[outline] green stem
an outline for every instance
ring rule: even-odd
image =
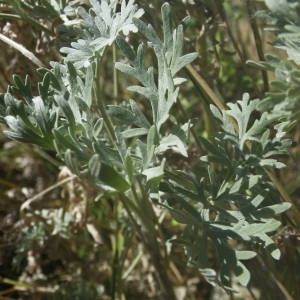
[[[120,194],[120,199],[125,209],[132,224],[136,231],[137,231],[138,235],[144,244],[146,244],[146,242],[143,235],[140,227],[132,213],[132,207],[128,204],[130,204],[130,199],[125,196],[124,194]]]
[[[279,281],[275,275],[268,266],[267,267],[263,259],[259,256],[257,256],[257,259],[260,264],[268,276],[265,278],[270,278],[277,286],[284,296],[284,299],[289,300],[294,300],[294,298],[290,295],[288,291],[283,284]]]
[[[138,255],[135,258],[128,268],[124,273],[122,276],[122,279],[125,280],[130,274],[134,269],[140,261],[143,255],[143,251],[139,251]]]
[[[104,121],[105,127],[106,127],[109,138],[112,144],[115,144],[117,140],[114,129],[113,124],[106,110],[102,95],[102,92],[100,86],[100,82],[101,74],[100,65],[101,61],[99,59],[96,63],[96,72],[95,70],[96,76],[94,86],[94,88],[97,104]]]
[[[258,56],[261,61],[265,60],[264,54],[263,45],[256,20],[255,16],[254,18],[255,12],[255,5],[252,0],[247,0],[247,1],[246,5],[250,22],[250,25],[253,32],[256,47]],[[269,90],[268,77],[266,70],[262,70],[262,76],[264,84],[264,92],[266,92]]]
[[[291,194],[292,194],[298,190],[300,186],[300,174],[299,174],[289,183],[288,183],[286,188],[288,193]]]
[[[140,186],[140,191],[141,195],[138,195],[135,185],[132,185],[131,190],[134,201],[137,206],[137,210],[135,211],[144,228],[146,232],[146,236],[132,214],[130,209],[128,205],[131,201],[123,195],[121,197],[123,205],[127,212],[130,219],[138,234],[141,238],[144,245],[151,257],[151,259],[156,270],[157,271],[158,279],[163,290],[162,294],[163,299],[177,300],[176,299],[169,276],[167,272],[168,267],[168,263],[166,259],[166,251],[164,248],[164,255],[162,254],[160,246],[157,240],[157,232],[155,228],[156,220],[155,222],[156,217],[154,213],[152,208],[153,207],[149,208],[150,203],[144,196]]]
[[[122,226],[119,222],[121,215],[122,206],[122,202],[117,202],[115,206],[115,219],[117,223],[114,236],[113,258],[112,267],[112,299],[115,300],[122,296],[122,269],[123,265],[121,260],[122,252],[124,251],[123,240],[123,230]]]
[[[164,290],[164,299],[176,299],[167,271],[169,268],[169,261],[166,248],[163,242],[164,238],[161,231],[160,232],[160,227],[152,205],[149,200],[146,194],[144,187],[141,182],[137,179],[138,186],[139,186],[142,207],[142,221],[145,226],[149,231],[147,232],[147,236],[151,242],[148,245],[152,260],[158,273],[158,278]],[[162,242],[161,245],[158,242],[157,237],[159,236]],[[137,194],[134,195],[137,197]]]
[[[192,66],[193,65],[187,65],[185,68],[186,72],[187,71],[189,76],[199,90],[208,98],[209,102],[211,102],[215,105],[221,110],[225,110],[225,104],[224,106],[223,102],[211,88],[206,81]]]
[[[198,135],[194,129],[194,127],[190,128],[190,131],[199,149],[200,148],[201,150],[202,146],[200,140],[198,137]],[[180,100],[179,102],[178,100],[177,104],[182,114],[185,119],[189,119],[189,118]]]
[[[142,193],[143,190],[141,186],[140,190],[141,194],[139,196],[137,192],[136,187],[133,183],[131,187],[131,192],[134,202],[134,203],[124,195],[120,195],[121,200],[133,225],[142,239],[143,243],[151,256],[154,265],[157,272],[160,283],[163,290],[163,299],[175,300],[176,298],[167,272],[167,268],[164,255],[163,257],[160,247],[157,240],[157,233],[155,227],[155,221],[156,217],[154,213],[151,205]],[[117,140],[112,122],[105,108],[105,105],[103,101],[101,88],[100,85],[100,80],[101,76],[100,69],[101,59],[96,64],[96,71],[95,69],[96,76],[94,84],[94,92],[99,110],[103,119],[111,143],[116,146]],[[145,238],[143,232],[131,212],[132,207],[140,220],[147,233],[147,238]],[[117,76],[115,71],[114,74],[114,97],[116,98],[118,93],[117,86]],[[114,62],[116,59],[116,49],[113,50]]]
[[[149,203],[146,203],[143,198],[143,196],[139,197],[139,195],[137,193],[136,188],[133,184],[131,187],[132,194],[136,204],[137,203],[139,216],[142,222],[146,229],[148,234],[154,238],[151,239],[156,240],[155,236],[156,238],[155,226],[153,222],[153,217],[152,213],[149,209]],[[150,219],[149,217],[150,214]]]
[[[116,47],[115,42],[112,47],[113,55],[113,93],[114,101],[117,101],[118,93],[118,82],[117,71],[115,67],[116,59],[117,61],[116,52]]]
[[[216,1],[216,3],[215,3],[219,11],[221,17],[226,25],[226,28],[229,36],[232,42],[233,46],[238,54],[239,57],[241,62],[244,63],[245,61],[245,56],[240,49],[238,44],[231,29],[231,27],[227,16],[223,5],[222,1]]]
[[[21,16],[16,14],[2,13],[0,13],[0,18],[3,19],[11,19],[18,20],[22,20]]]

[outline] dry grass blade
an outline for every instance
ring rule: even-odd
[[[4,35],[0,33],[0,40],[8,45],[12,47],[18,51],[23,55],[26,57],[36,65],[39,67],[43,67],[44,65],[36,56],[22,45],[16,42]]]
[[[21,213],[24,213],[25,211],[30,209],[30,205],[34,202],[38,201],[40,198],[54,189],[58,188],[59,187],[76,178],[77,176],[78,175],[73,175],[71,176],[66,178],[47,188],[41,192],[37,194],[33,197],[26,200],[22,205],[20,209]]]
[[[186,69],[191,77],[196,81],[206,94],[215,106],[216,105],[220,110],[224,110],[225,108],[224,104],[223,104],[219,98],[215,93],[210,87],[203,77],[191,66],[193,65],[188,65],[187,64]]]

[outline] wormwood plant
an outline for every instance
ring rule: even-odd
[[[60,50],[65,56],[62,62],[51,62],[51,68],[38,70],[42,78],[38,85],[38,94],[33,94],[29,76],[24,80],[14,75],[14,84],[8,88],[7,93],[1,95],[0,109],[1,121],[10,128],[3,132],[9,137],[20,142],[31,143],[55,152],[60,160],[75,174],[114,199],[121,201],[137,233],[149,252],[160,279],[163,295],[169,299],[176,299],[167,272],[168,266],[167,253],[163,245],[159,245],[160,234],[153,204],[166,208],[176,221],[186,225],[183,234],[171,242],[183,244],[190,265],[200,270],[209,282],[230,288],[232,275],[236,276],[242,285],[248,285],[250,274],[243,261],[253,258],[259,252],[277,259],[281,254],[270,236],[281,224],[274,216],[288,209],[290,204],[281,202],[280,195],[268,178],[266,171],[285,166],[278,160],[287,153],[290,143],[284,136],[287,123],[282,123],[277,116],[267,111],[258,114],[259,99],[250,100],[249,94],[244,94],[242,100],[227,104],[228,108],[223,110],[211,105],[211,110],[220,127],[211,141],[197,135],[208,154],[199,158],[199,167],[205,169],[207,175],[203,177],[190,170],[177,170],[167,158],[166,152],[173,150],[184,157],[188,156],[187,148],[192,124],[189,120],[184,124],[179,124],[172,115],[172,109],[178,98],[179,86],[186,81],[177,73],[197,58],[197,53],[183,54],[183,35],[184,21],[174,28],[169,4],[164,4],[161,9],[162,19],[162,33],[158,32],[150,25],[142,21],[143,10],[137,7],[133,0],[119,2],[112,0],[102,1],[90,0],[90,10],[77,6],[76,13],[81,25],[76,28],[78,39]],[[137,101],[130,99],[120,103],[114,81],[114,97],[117,104],[106,103],[101,90],[100,82],[102,71],[101,62],[109,47],[118,47],[124,56],[121,62],[115,62],[114,68],[137,81],[136,85],[129,86],[128,90],[145,98],[144,106],[151,111],[151,115],[146,115]],[[218,259],[218,267],[214,271],[208,260],[209,245],[212,245]],[[131,44],[131,35],[138,33],[141,40],[137,48]],[[152,53],[153,60],[148,67],[145,57],[146,51]]]
[[[272,109],[272,113],[291,120],[297,120],[299,117],[299,81],[300,75],[299,71],[300,59],[299,50],[300,52],[300,5],[299,1],[280,1],[266,0],[265,2],[269,10],[258,12],[258,17],[263,17],[269,26],[267,30],[276,33],[276,39],[272,46],[285,51],[288,59],[283,59],[277,56],[271,55],[266,55],[266,61],[257,63],[249,60],[249,64],[264,70],[270,71],[274,73],[276,79],[271,82],[272,91],[267,93],[265,98],[261,102],[259,106],[260,111]]]

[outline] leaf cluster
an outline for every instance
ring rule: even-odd
[[[33,95],[29,76],[23,80],[15,75],[14,83],[0,99],[0,120],[10,128],[4,134],[20,142],[31,143],[56,152],[57,156],[73,173],[86,180],[97,189],[114,194],[122,194],[134,212],[143,218],[144,205],[137,197],[155,200],[158,204],[168,209],[176,221],[186,225],[183,235],[177,241],[185,246],[187,256],[191,265],[201,270],[208,280],[229,287],[232,272],[244,286],[250,281],[250,274],[242,261],[254,257],[257,249],[263,248],[278,260],[280,253],[270,236],[281,224],[273,217],[288,209],[290,205],[281,203],[273,185],[268,181],[264,169],[280,168],[284,166],[278,159],[287,153],[290,142],[284,138],[286,123],[281,123],[278,117],[266,112],[258,114],[259,100],[253,100],[245,93],[242,100],[228,104],[228,109],[222,111],[211,105],[211,111],[221,127],[212,141],[199,137],[208,154],[199,161],[206,170],[204,178],[184,170],[175,171],[166,159],[166,151],[174,151],[187,158],[188,135],[191,123],[179,124],[172,117],[172,109],[178,98],[179,87],[185,80],[178,75],[179,71],[196,59],[197,53],[183,54],[183,25],[173,26],[169,3],[164,4],[161,9],[163,23],[161,36],[149,25],[139,19],[143,13],[131,0],[118,6],[116,1],[102,1],[90,0],[90,11],[79,6],[78,13],[81,20],[80,39],[60,51],[66,55],[62,63],[53,62],[50,69],[39,69],[42,79],[38,84],[38,95]],[[119,104],[105,105],[99,91],[100,58],[105,54],[105,49],[115,43],[125,56],[124,60],[115,64],[116,69],[137,80],[137,84],[128,87],[129,91],[143,96],[151,110],[151,117],[146,116],[137,102],[132,99]],[[212,241],[219,260],[220,279],[210,267],[208,257],[209,245]],[[136,49],[124,36],[137,31],[145,38]],[[145,55],[147,51],[152,53],[153,61],[147,66]],[[139,196],[135,188],[139,184],[141,192]],[[237,248],[242,244],[247,250]]]
[[[259,100],[249,100],[249,95],[245,94],[242,100],[235,103],[228,103],[228,110],[220,111],[215,106],[211,107],[213,114],[220,123],[222,130],[216,133],[214,142],[201,138],[202,145],[208,151],[208,155],[200,158],[208,164],[206,177],[201,177],[191,172],[178,171],[166,174],[167,180],[162,184],[161,193],[162,205],[168,208],[176,221],[186,225],[183,236],[173,241],[185,245],[188,258],[191,265],[205,271],[208,280],[213,283],[220,283],[229,289],[232,272],[243,285],[247,285],[250,279],[250,274],[243,262],[255,256],[257,251],[264,248],[273,258],[279,259],[280,253],[277,247],[269,235],[279,227],[281,223],[273,217],[283,212],[290,207],[290,203],[281,203],[274,187],[269,181],[263,168],[280,168],[285,166],[276,159],[282,156],[287,150],[290,144],[289,140],[283,139],[284,133],[283,124],[279,123],[273,133],[270,132],[270,125],[278,123],[278,119],[267,117],[267,112],[254,121],[253,119]],[[220,278],[210,269],[208,252],[212,243],[218,258],[220,270]],[[243,241],[247,250],[241,250],[236,246]]]
[[[272,55],[266,55],[265,61],[259,62],[249,61],[249,64],[260,69],[273,72],[276,78],[271,83],[271,91],[266,94],[259,107],[260,111],[271,111],[275,115],[293,120],[297,120],[299,116],[299,72],[300,58],[299,54],[300,46],[300,5],[298,1],[289,1],[291,0],[280,1],[266,0],[265,2],[269,10],[261,12],[257,14],[264,18],[269,26],[268,30],[276,33],[276,39],[273,46],[282,50],[287,54],[288,60]]]
[[[96,0],[90,0],[91,7],[88,11],[82,7],[77,8],[77,12],[81,25],[79,32],[80,37],[76,42],[72,42],[70,47],[64,47],[59,50],[66,55],[65,60],[73,63],[76,68],[88,67],[95,57],[101,56],[104,52],[107,46],[111,46],[117,37],[121,32],[125,35],[127,35],[131,32],[135,32],[136,28],[132,21],[133,18],[140,18],[143,14],[143,9],[138,9],[133,0],[129,0],[127,4],[125,0],[121,1],[121,7],[119,11],[117,11],[118,3],[117,1],[101,1],[100,3]]]

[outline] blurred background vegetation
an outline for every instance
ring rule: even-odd
[[[0,299],[160,299],[157,278],[147,252],[131,227],[120,203],[104,194],[100,194],[71,174],[56,158],[54,154],[30,145],[19,144],[0,135]],[[258,70],[248,65],[246,60],[263,61],[265,53],[272,53],[284,58],[284,54],[270,45],[276,37],[265,29],[264,19],[256,17],[257,11],[266,10],[264,1],[244,0],[175,0],[169,2],[178,21],[189,15],[185,33],[187,50],[199,52],[199,59],[192,65],[201,77],[197,79],[187,70],[183,76],[190,79],[181,90],[180,100],[175,109],[175,117],[183,122],[190,118],[198,118],[198,124],[192,131],[197,134],[208,137],[212,135],[215,125],[208,108],[210,87],[224,103],[240,98],[244,92],[249,92],[252,98],[256,97],[263,98],[275,74]],[[39,76],[36,70],[38,64],[48,67],[51,60],[61,60],[58,48],[68,44],[77,34],[71,30],[65,16],[66,5],[89,5],[87,0],[0,0],[0,92],[4,93],[12,82],[13,73],[23,78],[28,74],[31,78],[33,86]],[[229,295],[209,285],[196,270],[187,268],[184,250],[181,246],[167,244],[172,267],[171,276],[178,299],[300,299],[300,246],[299,227],[290,225],[283,216],[283,228],[273,237],[282,251],[282,258],[278,261],[255,259],[250,261],[247,266],[253,273],[249,288],[241,288],[233,282],[236,292]],[[289,193],[295,205],[299,206],[300,176],[300,154],[299,149],[300,129],[297,119],[290,135],[294,142],[286,168],[277,173],[278,177]],[[159,219],[164,242],[182,232],[182,228],[164,211],[154,206]],[[164,0],[138,0],[138,4],[146,11],[144,18],[156,27],[161,23],[160,8]],[[112,103],[112,53],[107,53],[103,66],[104,77],[103,89],[107,103]],[[185,160],[173,154],[174,164],[181,168],[194,168],[196,158],[202,151],[198,144],[193,142],[190,146],[190,158]],[[126,89],[128,81],[121,73],[118,77],[120,101],[129,98]],[[23,212],[20,207],[29,199],[34,199],[33,210]],[[29,59],[15,43],[24,47],[38,58],[39,62]],[[211,252],[212,263],[216,259]],[[118,60],[123,58],[117,53]]]

